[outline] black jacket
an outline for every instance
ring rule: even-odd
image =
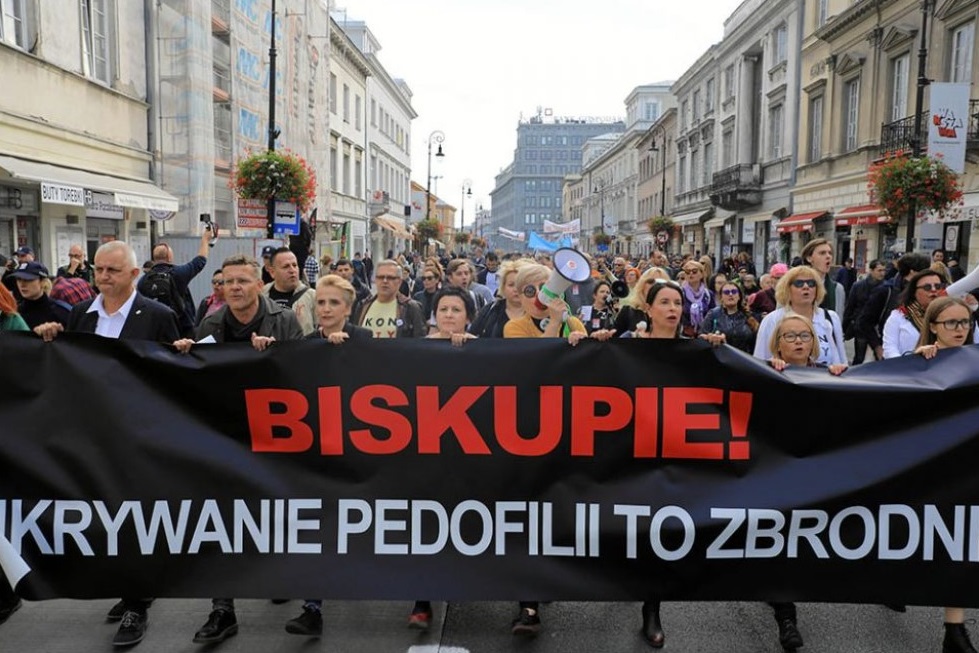
[[[502,338],[505,324],[510,320],[506,312],[506,299],[499,299],[492,303],[484,306],[478,313],[470,328],[470,332],[480,338]]]
[[[904,286],[904,280],[899,276],[895,275],[873,289],[868,300],[858,314],[856,318],[855,329],[855,336],[866,341],[871,347],[876,348],[882,346],[882,332],[883,326],[891,312],[899,305]]]
[[[119,339],[134,340],[147,340],[170,344],[180,337],[176,316],[172,310],[160,303],[146,298],[137,293],[120,335]],[[95,333],[98,322],[98,312],[87,312],[95,298],[75,305],[71,311],[66,329],[67,332]]]
[[[844,337],[847,341],[857,336],[856,320],[861,311],[867,304],[873,291],[883,283],[875,281],[869,275],[855,283],[848,292],[843,319],[842,327],[844,332]]]

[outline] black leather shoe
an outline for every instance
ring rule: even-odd
[[[513,620],[511,628],[511,634],[518,636],[536,637],[541,627],[541,620],[538,611],[525,607],[521,608],[517,618]]]
[[[12,600],[0,606],[0,625],[9,619],[11,615],[22,607],[22,602],[20,598],[15,596]]]
[[[318,637],[322,635],[323,626],[322,611],[304,606],[302,614],[286,623],[285,630],[291,634],[301,635],[311,637]]]
[[[892,611],[899,613],[906,613],[907,609],[906,605],[902,604],[883,604],[886,608]]]
[[[794,619],[784,618],[777,621],[779,633],[779,641],[784,650],[789,651],[793,651],[803,646],[803,640]]]
[[[146,612],[138,612],[131,610],[126,610],[122,616],[120,625],[112,643],[116,647],[125,647],[132,646],[140,642],[144,638],[146,630],[148,626],[148,617]]]
[[[645,601],[642,606],[642,634],[646,642],[653,648],[662,648],[665,643],[665,634],[660,619],[660,601]]]
[[[126,600],[120,600],[110,608],[106,615],[106,622],[119,622],[123,617],[129,605]],[[148,599],[146,602],[147,609],[153,603],[154,599]]]
[[[235,611],[218,609],[211,612],[206,623],[196,632],[193,641],[197,643],[211,644],[220,642],[238,633],[238,628]]]
[[[968,632],[963,624],[945,623],[945,630],[943,644],[943,653],[977,653],[970,640]]]

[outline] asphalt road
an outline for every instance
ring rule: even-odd
[[[214,647],[192,644],[192,635],[208,616],[208,600],[158,600],[150,610],[150,625],[145,640],[132,650],[142,653],[219,651],[223,653],[315,652],[362,653],[623,653],[652,651],[639,637],[639,605],[634,603],[555,603],[542,605],[543,628],[536,639],[515,639],[508,630],[517,605],[500,602],[435,604],[435,618],[430,632],[421,634],[406,628],[410,602],[324,602],[325,631],[321,639],[309,639],[285,633],[284,622],[300,613],[301,601],[275,606],[270,601],[240,600],[237,611],[240,628],[238,635]],[[799,625],[806,643],[801,653],[940,653],[943,615],[939,608],[911,608],[904,615],[874,605],[799,604]],[[759,603],[665,603],[662,615],[667,637],[665,651],[696,653],[780,653],[776,628],[769,607]],[[111,640],[117,625],[104,623],[104,615],[114,600],[82,601],[61,600],[27,604],[0,628],[0,653],[80,653],[112,651]]]

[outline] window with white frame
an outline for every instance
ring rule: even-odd
[[[773,32],[773,66],[785,62],[787,59],[788,37],[787,26],[781,23]]]
[[[329,93],[329,105],[331,113],[336,114],[337,112],[337,76],[333,73],[330,74]]]
[[[699,150],[693,150],[690,154],[690,173],[689,177],[690,181],[690,189],[693,190],[699,187],[700,173]]]
[[[782,152],[784,120],[784,108],[781,103],[770,108],[769,113],[769,140],[769,159],[774,160],[782,157]]]
[[[817,28],[825,25],[828,20],[828,0],[817,0]]]
[[[714,158],[713,143],[705,143],[703,147],[703,163],[702,167],[703,171],[703,175],[701,185],[706,186],[710,185],[712,181]]]
[[[339,171],[338,166],[338,152],[336,144],[331,145],[330,156],[330,174],[331,190],[336,191],[338,187],[338,175]]]
[[[892,60],[891,65],[891,121],[901,120],[908,115],[909,70],[910,64],[910,55],[907,53]]]
[[[849,152],[855,150],[858,144],[859,101],[860,95],[860,78],[855,78],[845,83],[844,88],[844,151]]]
[[[707,80],[705,84],[704,101],[704,111],[705,115],[710,113],[714,110],[715,82],[713,77]]]
[[[360,198],[362,195],[362,181],[363,168],[361,155],[358,154],[355,161],[354,180],[354,192],[356,197]]]
[[[808,131],[809,147],[809,154],[808,161],[812,163],[819,161],[822,157],[821,147],[822,143],[823,104],[824,100],[822,95],[811,98],[809,105],[809,127]]]
[[[107,12],[109,0],[80,0],[82,36],[82,70],[84,75],[106,84],[111,84],[110,71],[110,52],[109,17]]]
[[[370,103],[370,118],[371,126],[377,127],[377,106],[376,99],[371,98]]]
[[[343,155],[342,182],[342,190],[343,194],[348,195],[350,194],[351,186],[350,182],[351,180],[351,158],[349,152],[345,151]]]
[[[971,82],[972,71],[971,73],[974,44],[975,22],[970,22],[953,29],[951,37],[951,48],[949,82]]]
[[[735,94],[735,67],[733,63],[725,68],[724,75],[724,87],[725,99],[733,98]]]
[[[355,128],[358,132],[361,130],[362,110],[361,97],[358,93],[355,97]]]
[[[687,184],[686,183],[686,166],[687,160],[685,156],[680,156],[678,163],[678,179],[677,183],[678,187],[678,192],[682,193],[686,191]]]
[[[699,121],[701,116],[701,93],[699,89],[695,90],[692,96],[692,102],[693,122],[695,123]]]
[[[721,155],[722,169],[726,169],[732,165],[733,155],[733,130],[725,130],[722,135],[721,144],[722,150]]]
[[[342,100],[343,104],[343,112],[342,117],[343,121],[349,123],[350,119],[350,87],[344,83],[343,88],[343,96]]]
[[[26,0],[0,0],[0,41],[23,49],[27,48],[26,9]]]
[[[681,105],[680,118],[681,128],[681,132],[687,128],[687,116],[689,108],[689,104],[687,100],[684,100]]]

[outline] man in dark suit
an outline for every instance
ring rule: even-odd
[[[50,341],[63,331],[95,334],[110,338],[133,340],[148,340],[171,344],[180,337],[176,314],[162,304],[139,295],[134,285],[141,269],[132,249],[123,241],[113,241],[100,246],[94,257],[95,282],[101,294],[95,298],[73,306],[66,328],[56,321],[38,325],[34,331],[46,341]],[[122,621],[113,640],[114,646],[132,646],[143,639],[147,625],[147,610],[153,599],[124,598],[110,610],[108,619]]]

